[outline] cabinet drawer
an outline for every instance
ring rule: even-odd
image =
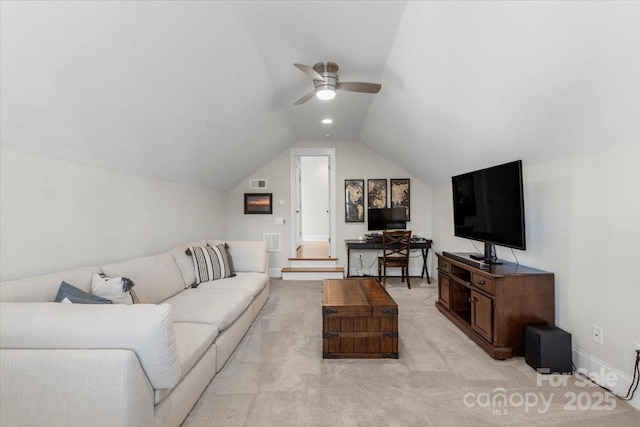
[[[440,259],[439,258],[438,265],[438,269],[444,272],[451,273],[452,269],[450,268],[452,267],[450,262],[446,260]]]
[[[486,277],[476,273],[472,273],[472,285],[479,289],[480,289],[492,295],[496,294],[495,293],[495,284],[493,278]]]

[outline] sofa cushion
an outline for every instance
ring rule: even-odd
[[[154,389],[174,387],[182,377],[174,333],[170,306],[166,304],[157,305],[145,304],[128,305],[116,304],[87,305],[81,304],[36,303],[0,303],[0,348],[24,349],[130,349],[136,354],[150,382]]]
[[[253,297],[254,297],[260,293],[268,283],[269,279],[268,275],[264,273],[248,272],[243,272],[241,273],[237,273],[236,276],[214,281],[205,282],[199,285],[198,289],[243,289],[251,292]]]
[[[62,281],[69,283],[81,290],[86,292],[90,292],[91,279],[94,274],[100,272],[99,267],[85,267],[36,277],[4,282],[0,283],[0,301],[5,302],[54,302],[59,288]]]
[[[191,256],[195,273],[195,284],[230,277],[234,275],[227,251],[224,244],[213,246],[208,245],[204,246],[192,247],[187,248],[186,253]]]
[[[195,283],[195,271],[193,266],[193,262],[190,256],[186,254],[186,249],[190,247],[199,246],[204,246],[207,244],[206,240],[200,240],[184,245],[179,246],[172,249],[169,252],[174,258],[184,280],[185,287],[189,287]]]
[[[202,323],[216,326],[220,332],[224,331],[251,304],[253,296],[250,291],[239,289],[209,289],[191,288],[185,290],[179,294],[165,301],[165,302],[172,306],[174,322]]]
[[[176,294],[184,289],[184,283],[179,269],[172,255],[167,252],[156,255],[147,257],[138,258],[118,263],[101,266],[104,273],[108,276],[114,277],[125,276],[130,278],[135,284],[135,292],[141,303],[157,304]]]
[[[87,304],[112,304],[111,300],[87,293],[63,281],[60,286],[54,302]]]
[[[266,241],[226,241],[229,247],[229,252],[233,260],[234,268],[234,272],[266,272],[268,257]],[[207,240],[207,243],[213,246],[226,242],[218,240]]]
[[[174,323],[173,327],[178,351],[179,361],[183,377],[188,374],[191,369],[210,347],[218,334],[218,328],[212,325],[193,323]],[[155,391],[155,402],[156,404],[165,398],[173,389],[160,389]]]

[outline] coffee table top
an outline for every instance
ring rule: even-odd
[[[342,316],[374,316],[383,314],[390,314],[390,310],[397,314],[397,304],[377,280],[369,278],[350,278],[346,279],[325,279],[323,283],[323,313],[326,309],[333,310],[335,314]]]

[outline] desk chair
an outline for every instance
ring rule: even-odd
[[[411,289],[409,277],[409,261],[411,237],[411,230],[395,230],[393,231],[383,231],[383,256],[378,257],[378,278],[382,281],[383,287],[386,286],[387,267],[401,267],[403,283],[406,275],[408,288]]]

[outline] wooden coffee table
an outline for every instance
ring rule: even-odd
[[[323,283],[323,303],[322,307],[323,321],[323,358],[328,359],[357,358],[398,358],[398,308],[396,303],[377,280],[369,278],[351,278],[347,279],[325,279]]]

